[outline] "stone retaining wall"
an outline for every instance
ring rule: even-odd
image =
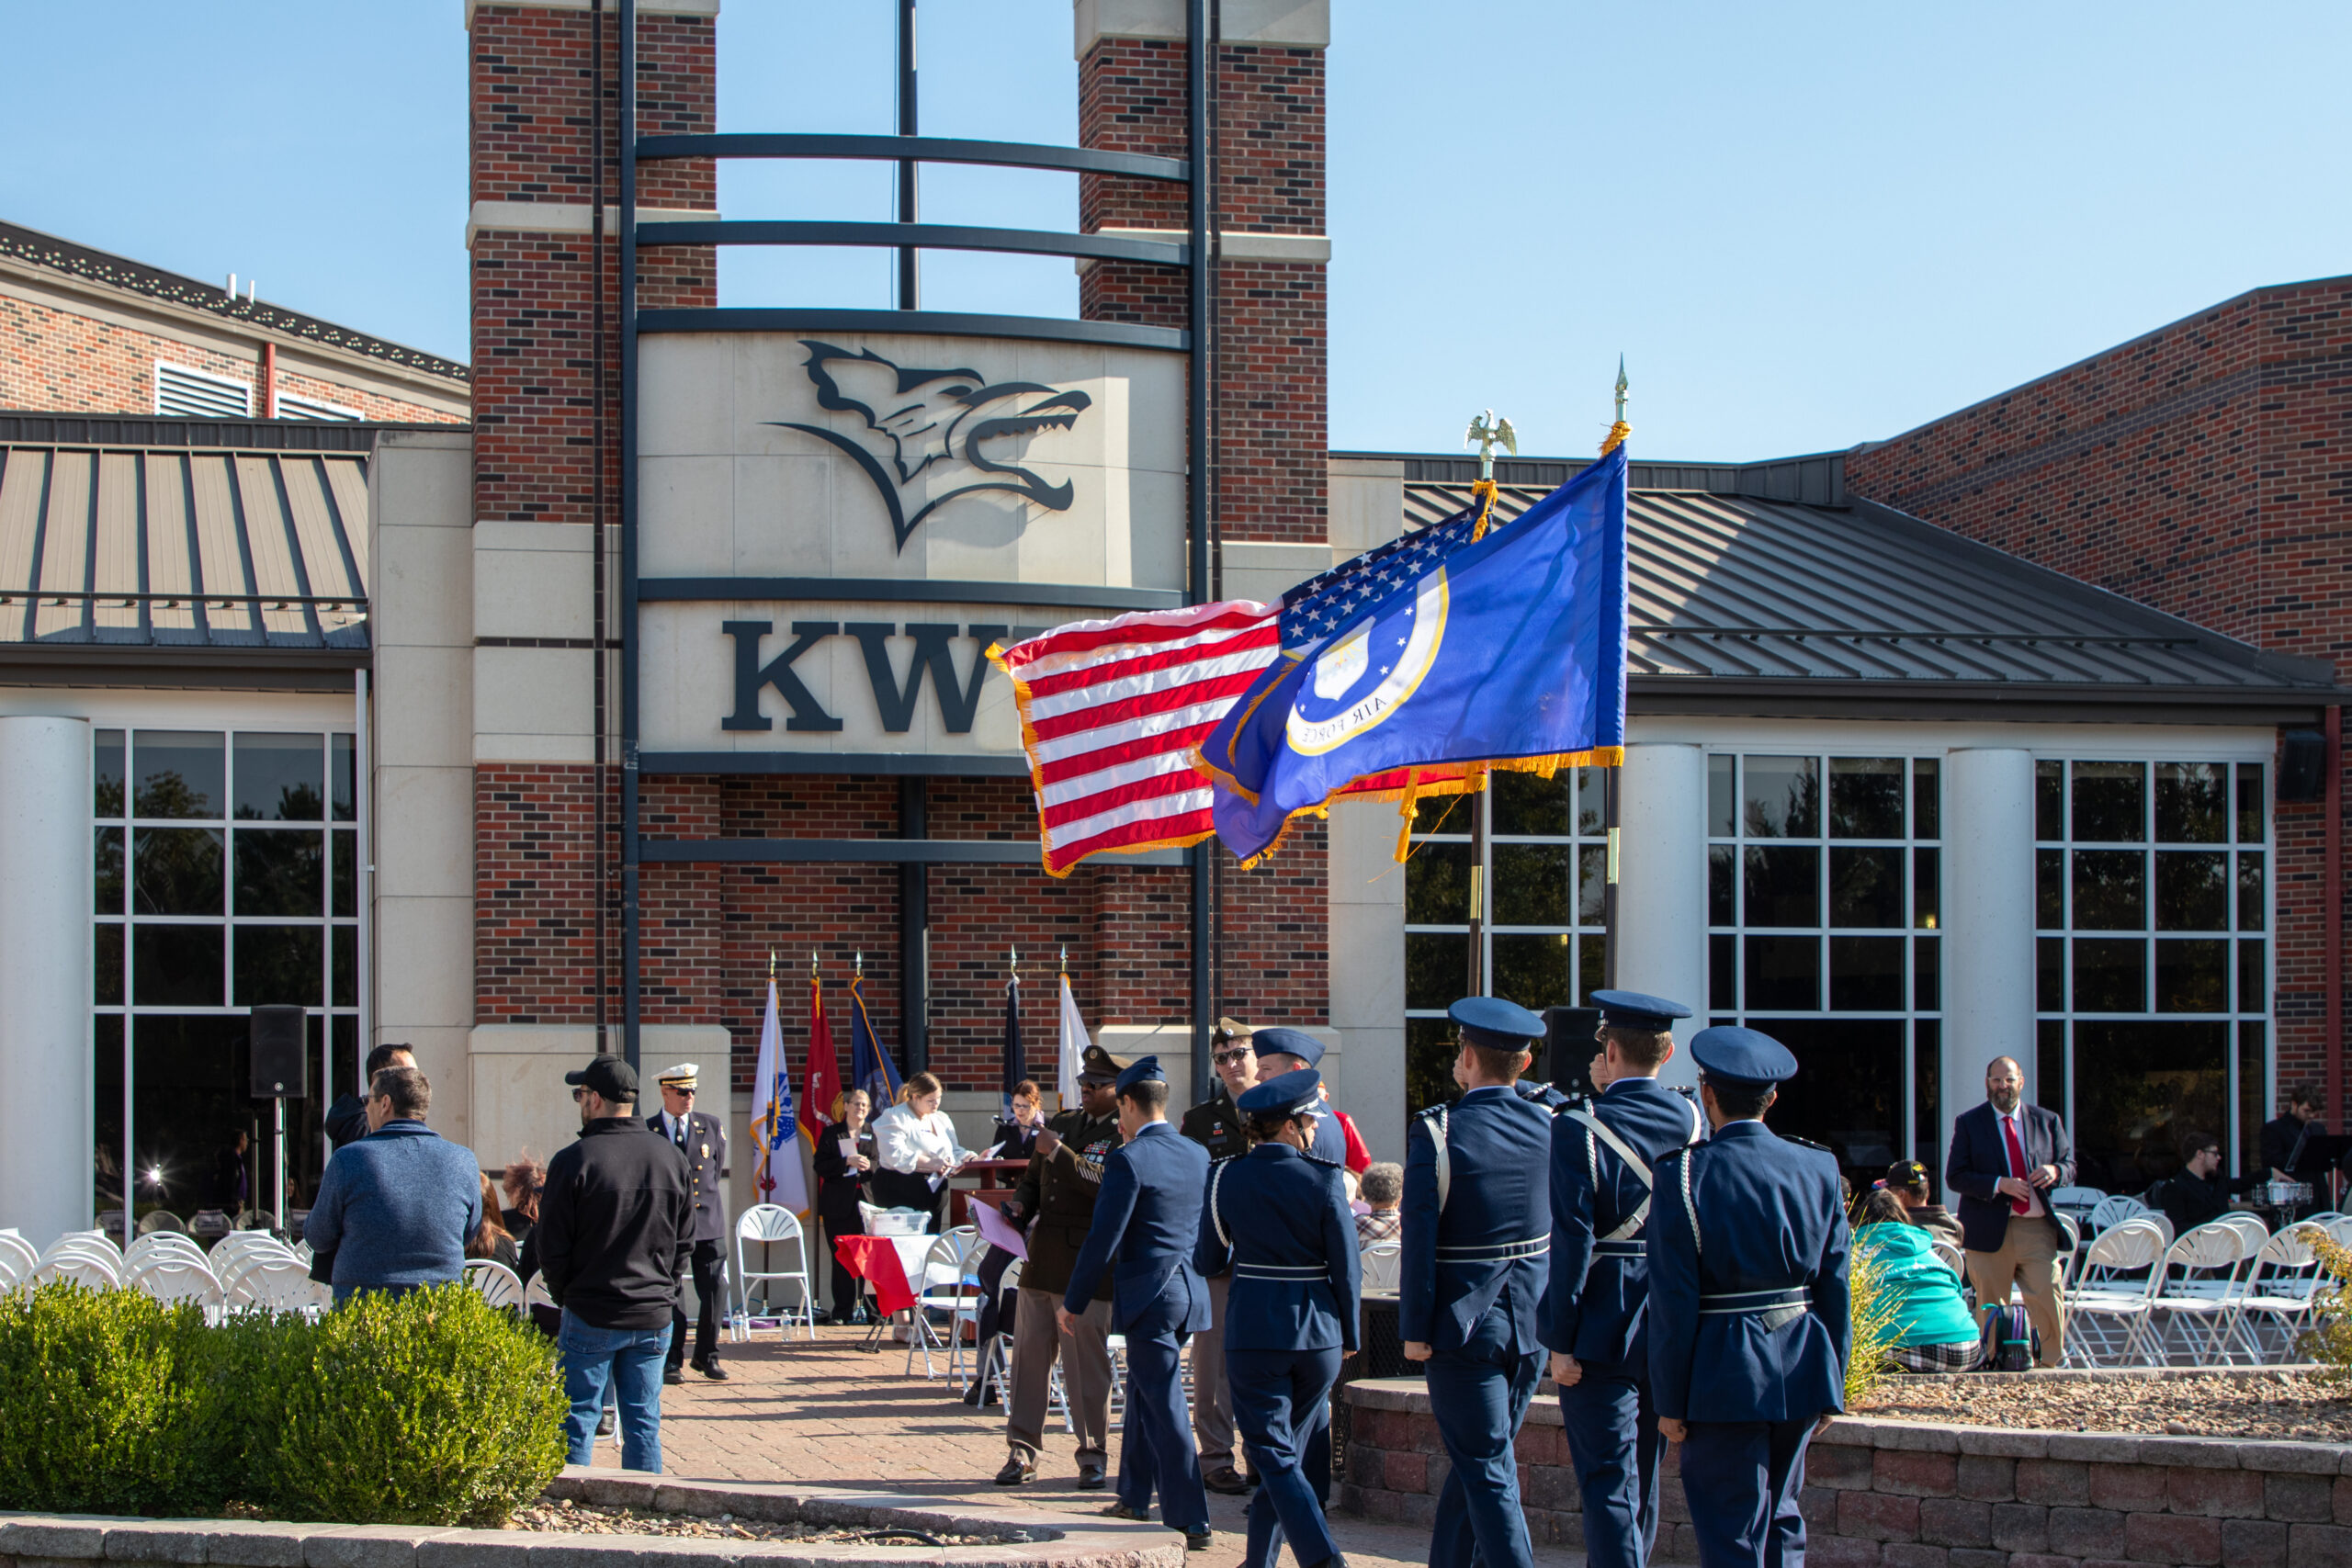
[[[899,1529],[993,1537],[996,1543],[941,1548],[870,1544],[228,1520],[159,1520],[0,1513],[0,1568],[89,1568],[96,1563],[217,1564],[224,1568],[831,1568],[836,1564],[938,1564],[944,1568],[1184,1568],[1183,1538],[1161,1526],[883,1495],[808,1492],[770,1485],[695,1483],[573,1467],[548,1488],[548,1495],[606,1506],[836,1528]]]
[[[2112,1568],[2153,1564],[2224,1565],[2228,1568],[2352,1568],[2352,1445],[2034,1431],[1840,1417],[1811,1446],[1804,1502],[1812,1568]],[[1427,1525],[1449,1469],[1419,1379],[1352,1382],[1342,1392],[1353,1409],[1341,1506],[1369,1517]],[[1555,1398],[1536,1401],[1517,1442],[1523,1505],[1536,1540],[1581,1549],[1580,1506]],[[1661,1562],[1697,1562],[1697,1546],[1671,1452],[1657,1555]]]

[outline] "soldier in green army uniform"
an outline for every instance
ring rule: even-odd
[[[1008,1413],[1009,1461],[994,1479],[999,1485],[1018,1485],[1035,1477],[1050,1400],[1050,1371],[1057,1354],[1062,1361],[1067,1398],[1078,1442],[1079,1488],[1091,1490],[1105,1485],[1112,1368],[1108,1340],[1111,1331],[1111,1281],[1108,1272],[1073,1333],[1061,1332],[1055,1316],[1091,1226],[1105,1159],[1120,1144],[1114,1085],[1125,1065],[1099,1046],[1087,1048],[1079,1077],[1080,1105],[1057,1111],[1039,1134],[1027,1170],[1005,1210],[1015,1224],[1026,1226],[1027,1255],[1015,1303],[1012,1386]]]
[[[1236,1468],[1235,1430],[1224,1351],[1224,1323],[1231,1276],[1227,1270],[1208,1279],[1213,1314],[1213,1329],[1191,1339],[1193,1376],[1193,1419],[1200,1466],[1205,1489],[1232,1495],[1246,1493],[1255,1483]],[[1236,1101],[1257,1083],[1258,1068],[1250,1027],[1229,1017],[1220,1017],[1211,1037],[1212,1059],[1218,1081],[1210,1098],[1186,1111],[1180,1124],[1181,1134],[1206,1147],[1213,1166],[1247,1154],[1250,1147]]]

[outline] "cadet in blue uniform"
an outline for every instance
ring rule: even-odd
[[[1461,1032],[1453,1076],[1465,1091],[1453,1105],[1427,1111],[1408,1123],[1399,1275],[1400,1323],[1406,1358],[1424,1363],[1434,1416],[1451,1464],[1433,1517],[1430,1568],[1532,1568],[1532,1551],[1521,1506],[1513,1444],[1539,1378],[1538,1306],[1545,1280],[1551,1229],[1546,1177],[1553,1111],[1515,1087],[1531,1058],[1527,1044],[1544,1032],[1541,1018],[1498,998],[1460,999],[1449,1011]]]
[[[1204,1276],[1232,1269],[1224,1325],[1227,1368],[1235,1416],[1260,1492],[1250,1505],[1243,1568],[1273,1568],[1286,1536],[1300,1568],[1345,1568],[1322,1514],[1329,1492],[1328,1457],[1320,1478],[1302,1469],[1316,1433],[1328,1432],[1330,1392],[1345,1355],[1356,1348],[1360,1265],[1353,1219],[1338,1167],[1306,1155],[1324,1112],[1318,1072],[1305,1067],[1245,1090],[1236,1102],[1253,1146],[1246,1156],[1216,1164],[1212,1171],[1193,1262]]]
[[[1806,1533],[1798,1506],[1806,1446],[1843,1405],[1843,1369],[1850,1348],[1848,1231],[1836,1158],[1825,1150],[1776,1137],[1761,1119],[1798,1064],[1781,1043],[1752,1029],[1722,1027],[1702,1031],[1690,1041],[1713,1137],[1659,1161],[1648,1235],[1648,1346],[1653,1393],[1664,1434],[1682,1446],[1680,1471],[1703,1568],[1802,1568]]]
[[[1638,993],[1600,989],[1591,998],[1600,1010],[1606,1087],[1589,1106],[1572,1107],[1553,1122],[1549,1184],[1553,1245],[1541,1322],[1581,1493],[1585,1550],[1590,1568],[1638,1568],[1649,1560],[1657,1534],[1660,1473],[1666,1450],[1650,1392],[1645,1325],[1647,1278],[1643,1231],[1654,1212],[1653,1167],[1663,1155],[1698,1141],[1704,1129],[1694,1101],[1658,1084],[1656,1074],[1673,1054],[1672,1021],[1691,1015],[1680,1003]]]
[[[1214,1540],[1181,1381],[1181,1357],[1185,1337],[1210,1326],[1211,1310],[1207,1285],[1192,1266],[1209,1167],[1207,1152],[1166,1123],[1168,1085],[1156,1056],[1143,1056],[1121,1072],[1114,1086],[1123,1145],[1105,1158],[1090,1232],[1073,1268],[1057,1319],[1064,1333],[1074,1337],[1105,1269],[1113,1267],[1113,1325],[1125,1337],[1128,1378],[1117,1489],[1119,1501],[1104,1512],[1131,1519],[1147,1519],[1155,1489],[1160,1497],[1163,1522],[1184,1532],[1188,1551],[1206,1550]]]
[[[1276,1027],[1257,1030],[1251,1041],[1259,1060],[1261,1083],[1301,1069],[1318,1068],[1325,1049],[1321,1041],[1301,1030]],[[1347,1157],[1346,1135],[1337,1110],[1327,1103],[1315,1129],[1315,1141],[1308,1152],[1317,1159],[1344,1168]]]

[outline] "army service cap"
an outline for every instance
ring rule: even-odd
[[[1139,1084],[1167,1081],[1156,1055],[1147,1055],[1137,1059],[1119,1073],[1114,1083],[1115,1091],[1122,1094]]]
[[[1305,1067],[1275,1077],[1243,1092],[1236,1101],[1237,1108],[1244,1116],[1290,1116],[1322,1112],[1320,1073],[1315,1067]]]
[[[1690,1041],[1690,1052],[1702,1074],[1707,1077],[1758,1086],[1777,1084],[1793,1077],[1799,1069],[1797,1060],[1780,1042],[1758,1031],[1738,1026],[1716,1026],[1701,1032]]]
[[[1490,1049],[1516,1052],[1528,1049],[1531,1043],[1543,1037],[1546,1029],[1541,1016],[1499,998],[1479,996],[1461,998],[1448,1010],[1448,1016],[1459,1026],[1464,1043]]]
[[[1690,1017],[1693,1010],[1679,1003],[1652,995],[1621,990],[1601,989],[1590,993],[1593,1004],[1600,1010],[1604,1025],[1654,1033],[1668,1032],[1675,1021]]]
[[[1327,1047],[1316,1036],[1304,1031],[1283,1027],[1258,1030],[1252,1039],[1253,1049],[1261,1055],[1280,1054],[1295,1056],[1309,1067],[1318,1066]]]
[[[1079,1077],[1080,1083],[1115,1082],[1128,1065],[1114,1056],[1099,1044],[1087,1046],[1082,1055]]]
[[[1213,1039],[1248,1043],[1252,1040],[1253,1032],[1251,1026],[1227,1016],[1220,1016],[1213,1031]]]
[[[678,1065],[659,1074],[657,1080],[661,1086],[684,1090],[698,1090],[698,1067],[696,1064],[687,1063]]]

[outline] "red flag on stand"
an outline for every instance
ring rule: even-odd
[[[809,1037],[803,1092],[797,1112],[801,1139],[812,1149],[821,1130],[831,1116],[831,1106],[842,1087],[835,1053],[822,1001],[821,984],[815,973],[812,959]]]

